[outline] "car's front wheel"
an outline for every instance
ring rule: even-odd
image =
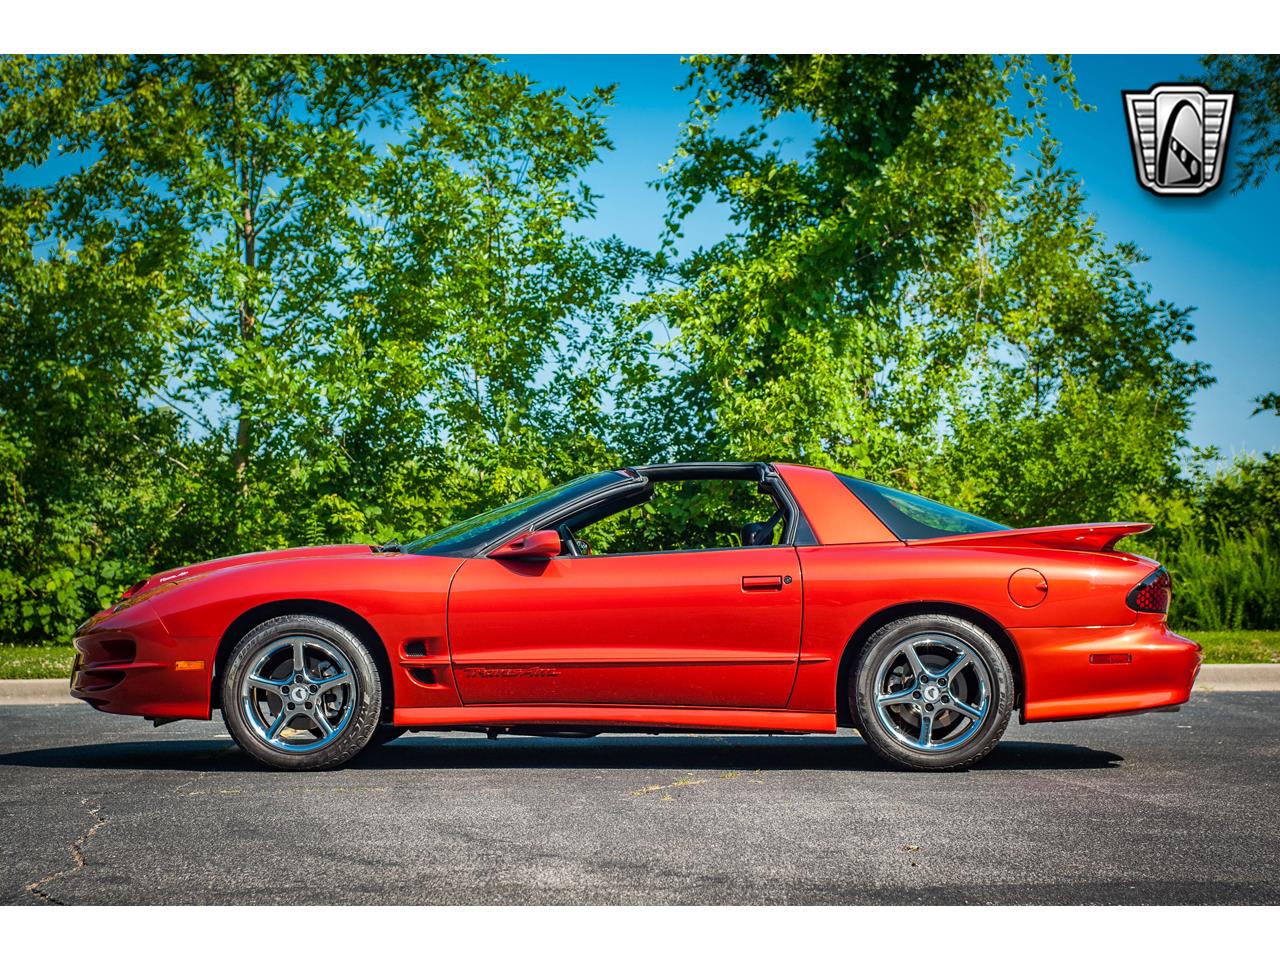
[[[882,757],[900,767],[918,770],[957,770],[973,765],[994,749],[1009,721],[1015,691],[1008,661],[995,641],[984,631],[968,621],[946,615],[921,615],[902,618],[879,629],[868,641],[850,680],[850,703],[864,739]]]
[[[264,764],[285,770],[316,770],[332,768],[351,759],[370,742],[377,728],[383,702],[378,670],[367,648],[347,628],[326,619],[307,615],[287,615],[268,620],[249,631],[234,647],[222,674],[221,699],[224,721],[240,748]]]

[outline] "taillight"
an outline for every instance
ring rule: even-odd
[[[1139,612],[1152,613],[1167,613],[1171,597],[1171,577],[1164,568],[1160,567],[1144,579],[1129,592],[1127,599],[1128,606]]]

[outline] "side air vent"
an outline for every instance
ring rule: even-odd
[[[412,678],[417,682],[424,685],[433,685],[437,684],[435,670],[430,668],[413,667],[408,669]]]

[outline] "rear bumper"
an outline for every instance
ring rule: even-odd
[[[1201,663],[1201,648],[1197,644],[1170,631],[1161,616],[1140,614],[1133,625],[1117,627],[1032,628],[1009,631],[1022,656],[1025,685],[1022,720],[1028,722],[1080,719],[1150,711],[1180,705],[1188,700]]]
[[[70,694],[103,712],[159,718],[207,719],[209,715],[209,683],[212,661],[188,659],[198,654],[182,653],[160,619],[143,603],[102,619],[95,617],[74,639],[75,654],[70,681]]]

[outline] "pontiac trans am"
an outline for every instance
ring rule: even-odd
[[[851,726],[886,761],[908,769],[941,770],[971,766],[993,750],[1014,715],[1022,722],[1060,721],[1168,709],[1187,701],[1200,663],[1200,648],[1167,629],[1170,575],[1153,560],[1116,550],[1119,540],[1150,528],[1141,522],[1010,528],[901,491],[823,469],[779,463],[689,463],[640,466],[591,474],[468,519],[406,544],[304,547],[225,558],[154,574],[77,630],[71,692],[98,710],[164,721],[222,717],[239,747],[265,765],[292,770],[328,769],[409,730],[470,730],[489,734],[588,735],[606,731],[826,734]],[[686,519],[711,488],[733,492],[742,514],[701,524],[715,537],[654,544],[644,536],[658,505],[679,503]]]

